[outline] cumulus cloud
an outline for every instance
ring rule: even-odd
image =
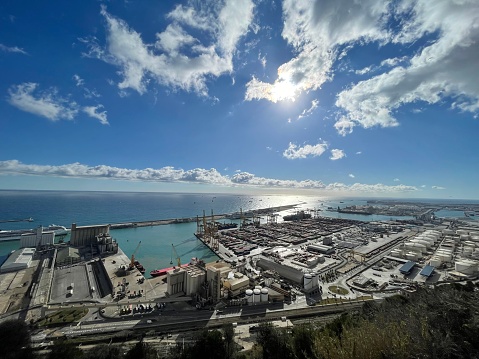
[[[118,84],[119,90],[132,89],[141,94],[146,93],[148,83],[153,80],[160,84],[176,89],[195,92],[207,96],[207,78],[233,72],[233,57],[239,39],[246,34],[252,21],[254,4],[251,0],[226,0],[222,6],[209,2],[204,3],[192,2],[186,5],[178,5],[166,17],[173,22],[163,31],[156,34],[157,41],[153,44],[145,43],[140,34],[133,29],[124,21],[109,14],[103,6],[101,12],[106,21],[107,41],[103,47],[93,38],[86,41],[89,47],[88,56],[98,58],[119,68],[122,78]],[[199,29],[207,34],[205,42],[201,41],[185,29]]]
[[[401,180],[398,178],[394,178],[393,180],[394,182],[398,182]]]
[[[331,151],[331,155],[330,159],[333,160],[338,160],[344,158],[346,155],[343,150],[337,149],[332,149]]]
[[[274,102],[296,98],[301,93],[317,89],[332,78],[332,69],[334,62],[345,54],[348,44],[358,41],[364,42],[373,41],[384,41],[388,36],[387,32],[382,30],[384,17],[388,12],[388,3],[380,0],[371,0],[359,2],[354,2],[347,0],[328,0],[311,2],[307,1],[285,0],[283,4],[283,13],[284,25],[282,36],[293,49],[295,54],[293,58],[278,68],[276,80],[272,83],[262,81],[253,77],[247,85],[245,100],[264,99]]]
[[[321,155],[327,150],[328,146],[327,142],[323,142],[315,145],[306,145],[302,147],[289,142],[289,147],[283,151],[283,157],[290,159],[301,159],[309,157],[316,157]]]
[[[198,183],[236,187],[241,186],[292,189],[312,189],[323,190],[327,192],[378,193],[412,192],[417,191],[417,187],[404,185],[390,186],[379,184],[364,184],[356,183],[352,185],[347,185],[340,183],[325,184],[321,181],[313,180],[289,180],[260,177],[248,172],[237,172],[231,177],[223,175],[215,169],[205,169],[197,168],[189,170],[177,169],[168,166],[158,169],[149,168],[141,169],[128,169],[108,166],[104,165],[90,166],[79,163],[75,163],[56,166],[46,165],[24,164],[16,160],[0,161],[0,175],[31,175],[73,178],[85,178],[153,182],[179,182]]]
[[[9,89],[9,95],[8,99],[9,103],[19,109],[48,119],[52,121],[57,121],[63,119],[72,121],[78,112],[78,105],[73,101],[63,98],[59,96],[57,90],[53,89],[41,92],[37,91],[38,83],[24,83],[19,85],[13,86]]]
[[[349,174],[350,179],[351,178],[355,178],[355,175],[353,174]]]
[[[422,101],[429,104],[441,103],[445,98],[453,101],[452,107],[464,111],[475,113],[479,110],[479,84],[476,79],[479,68],[479,17],[479,3],[473,0],[455,1],[441,1],[433,2],[420,0],[412,2],[398,2],[398,6],[391,9],[394,15],[402,18],[400,31],[389,39],[393,44],[405,44],[412,43],[432,34],[435,38],[411,57],[407,64],[400,64],[400,59],[386,61],[385,65],[393,66],[392,70],[355,84],[337,96],[336,106],[344,112],[335,125],[340,134],[345,135],[352,132],[355,126],[369,128],[374,126],[387,127],[397,126],[398,122],[394,115],[395,111],[403,105]]]
[[[24,50],[23,49],[16,46],[12,47],[7,46],[3,44],[0,44],[0,50],[5,52],[20,53],[26,55],[28,55],[28,53]]]
[[[95,106],[86,106],[81,109],[89,116],[93,118],[95,118],[99,120],[101,124],[108,125],[109,123],[107,119],[107,112],[105,111],[100,111],[103,107],[103,105],[99,105]]]
[[[444,190],[447,188],[440,186],[434,186],[436,185],[432,186],[432,189],[439,190]]]
[[[46,118],[52,121],[67,120],[73,120],[81,110],[89,116],[98,119],[103,124],[108,124],[106,111],[100,111],[103,107],[103,105],[81,107],[74,101],[60,96],[55,88],[53,88],[43,91],[38,91],[38,83],[23,83],[23,84],[12,86],[9,90],[8,102],[12,105],[23,111]],[[74,76],[75,81],[82,86],[82,79]]]

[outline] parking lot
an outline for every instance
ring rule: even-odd
[[[52,284],[50,302],[60,302],[79,301],[92,298],[90,285],[87,276],[87,268],[92,268],[87,267],[83,264],[68,267],[56,268],[55,270]],[[73,282],[73,288],[70,287]]]

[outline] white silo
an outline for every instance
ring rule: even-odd
[[[476,272],[478,267],[478,263],[475,261],[474,261],[466,259],[455,262],[455,270],[459,272],[467,275],[471,275],[475,273]]]
[[[312,276],[312,288],[319,287],[319,273],[313,273]]]
[[[303,285],[305,290],[309,290],[312,289],[312,275],[310,273],[306,273],[305,275],[304,273],[304,278]]]
[[[261,291],[261,302],[268,302],[269,294],[269,292],[267,288],[262,288]]]
[[[254,304],[260,303],[261,299],[261,290],[256,288],[253,291],[254,297],[254,301],[253,299]]]
[[[253,296],[253,290],[249,289],[248,288],[245,292],[246,297],[247,301],[248,306],[253,304],[254,297]]]
[[[442,263],[441,259],[439,257],[435,256],[433,256],[430,260],[429,264],[432,266],[437,267],[439,267]]]

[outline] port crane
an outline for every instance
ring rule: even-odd
[[[130,271],[131,270],[135,268],[135,255],[137,252],[141,244],[141,242],[140,240],[134,251],[132,255],[131,256],[131,261],[129,267]]]
[[[171,259],[170,264],[173,264],[173,254],[174,254],[177,261],[177,265],[180,269],[181,267],[181,261],[180,257],[177,252],[174,245],[172,243],[172,248]]]

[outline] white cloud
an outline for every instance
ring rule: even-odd
[[[308,109],[303,110],[303,112],[298,116],[298,120],[300,119],[308,116],[311,115],[318,106],[319,104],[319,100],[315,99],[314,99],[311,104],[311,107]]]
[[[361,151],[357,151],[356,154],[356,155],[360,155],[363,153]]]
[[[261,52],[259,52],[258,56],[258,60],[259,60],[263,68],[267,67],[266,66],[267,61],[266,59],[266,55],[261,56]]]
[[[439,190],[445,190],[446,188],[445,187],[437,186],[432,186],[432,189]]]
[[[63,119],[72,121],[78,112],[78,105],[74,102],[60,97],[55,89],[51,89],[43,92],[36,91],[38,84],[34,83],[24,83],[19,85],[13,86],[9,89],[9,96],[8,100],[10,104],[21,110],[43,117],[53,121],[57,121]]]
[[[328,147],[327,143],[323,142],[315,145],[307,145],[300,147],[292,143],[289,143],[289,147],[283,152],[283,157],[290,159],[300,159],[310,157],[316,157],[322,155],[326,151]]]
[[[21,48],[14,46],[16,47],[11,47],[1,44],[0,45],[0,50],[5,52],[20,53],[26,55],[28,55],[28,53],[24,50]]]
[[[375,126],[388,127],[399,125],[393,113],[403,105],[420,101],[430,104],[440,103],[445,98],[454,100],[453,108],[474,113],[479,110],[479,84],[476,80],[479,69],[479,20],[477,16],[479,12],[479,3],[473,0],[455,1],[434,1],[420,0],[413,2],[404,1],[394,9],[395,16],[403,18],[400,33],[390,38],[393,43],[402,44],[411,43],[421,39],[426,35],[434,34],[437,38],[418,51],[409,61],[407,66],[400,66],[401,59],[387,61],[385,65],[396,66],[392,70],[356,84],[338,95],[336,105],[345,112],[334,125],[340,134],[345,135],[351,132],[356,125],[366,128]],[[411,16],[403,16],[406,12]]]
[[[61,97],[56,89],[52,88],[45,91],[37,91],[38,83],[24,83],[19,85],[13,86],[9,89],[9,93],[8,102],[12,105],[23,111],[31,113],[38,116],[44,117],[52,121],[67,120],[73,120],[81,110],[89,116],[98,119],[103,124],[109,124],[107,118],[106,111],[100,111],[103,107],[103,105],[81,107],[74,101]],[[83,84],[82,79],[75,75],[74,78],[77,83]]]
[[[384,17],[389,12],[388,3],[380,0],[371,0],[359,2],[353,2],[349,0],[301,1],[293,0],[284,0],[283,5],[284,26],[282,36],[293,49],[296,56],[279,67],[277,79],[272,83],[263,82],[253,77],[247,85],[245,100],[264,99],[274,102],[292,99],[296,98],[300,93],[320,88],[322,84],[332,78],[332,66],[337,59],[345,55],[347,48],[340,51],[340,47],[354,42],[383,41],[389,36],[387,32],[382,30],[384,23]]]
[[[108,125],[109,123],[107,119],[107,112],[105,111],[100,111],[103,107],[103,105],[99,105],[95,106],[84,106],[82,110],[91,117],[99,120],[101,124]]]
[[[94,97],[97,98],[101,97],[101,95],[95,90],[91,90],[86,87],[85,86],[85,81],[79,75],[75,74],[72,77],[76,84],[76,86],[82,88],[84,92],[84,97],[89,99]]]
[[[397,178],[394,178],[393,180],[394,182],[398,182],[401,180]]]
[[[332,149],[331,151],[331,155],[330,159],[333,160],[338,160],[344,158],[346,155],[343,150],[337,149]]]
[[[251,0],[227,0],[222,7],[217,3],[205,3],[191,2],[195,5],[178,5],[166,17],[174,22],[162,32],[156,34],[157,40],[155,44],[145,43],[139,33],[129,27],[126,22],[111,15],[102,7],[101,14],[105,17],[107,25],[107,43],[103,48],[93,39],[88,40],[89,52],[87,56],[98,58],[119,68],[123,79],[118,84],[119,90],[132,89],[141,94],[146,93],[149,82],[153,80],[162,85],[176,89],[195,92],[207,96],[206,80],[211,77],[216,77],[233,71],[233,57],[239,39],[246,34],[252,21],[254,4]],[[207,33],[210,42],[203,43],[185,30],[185,26],[201,30]]]
[[[350,179],[351,178],[355,178],[355,175],[353,174],[349,174]]]
[[[147,168],[141,170],[120,168],[103,165],[92,166],[76,163],[56,166],[46,165],[24,164],[16,160],[0,161],[0,175],[31,175],[73,178],[86,178],[154,182],[177,182],[200,183],[233,187],[242,186],[249,186],[271,188],[296,189],[317,189],[329,192],[364,193],[397,193],[418,191],[416,187],[403,185],[393,186],[378,184],[373,185],[356,183],[350,186],[340,183],[325,184],[316,180],[289,180],[258,177],[251,173],[238,171],[231,177],[222,175],[215,169],[204,169],[198,168],[190,170],[176,169],[172,167],[164,167],[159,169]]]
[[[78,87],[82,87],[84,85],[84,81],[79,75],[75,74],[73,75],[73,79],[76,83],[77,88]]]

